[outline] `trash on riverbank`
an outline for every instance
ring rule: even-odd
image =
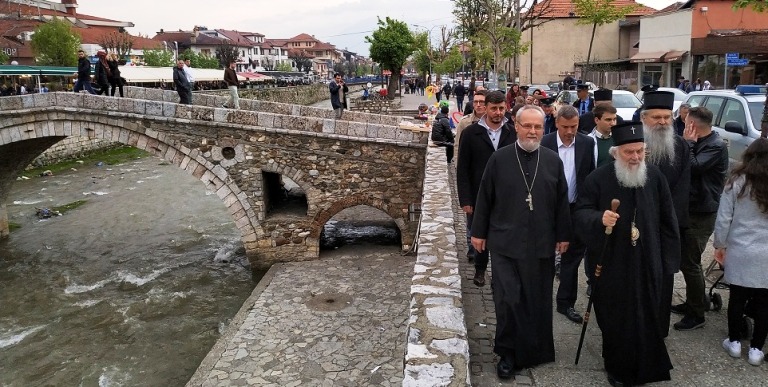
[[[22,176],[24,175],[17,177],[17,180],[29,180],[30,178],[26,176]]]
[[[53,172],[50,170],[46,170],[39,174],[40,178],[41,177],[53,176]]]
[[[36,216],[40,219],[46,219],[50,218],[54,216],[62,216],[61,212],[47,208],[36,208]]]

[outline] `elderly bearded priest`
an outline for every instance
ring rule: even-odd
[[[662,292],[664,277],[677,271],[680,258],[680,236],[671,194],[665,178],[658,168],[645,162],[645,148],[642,125],[637,122],[627,122],[612,129],[614,143],[611,152],[616,161],[599,168],[588,176],[579,193],[574,218],[576,234],[586,242],[592,268],[601,260],[602,270],[593,287],[595,311],[603,339],[602,355],[609,382],[613,385],[634,385],[670,379],[671,362],[664,341],[663,334],[658,328],[664,299]],[[621,203],[616,213],[609,210],[612,199],[618,199]],[[613,233],[608,237],[604,232],[606,226],[613,226]]]

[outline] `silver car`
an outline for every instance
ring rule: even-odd
[[[761,120],[766,98],[765,94],[744,94],[731,90],[708,90],[689,93],[685,101],[693,107],[701,106],[705,107],[713,113],[713,130],[717,131],[726,142],[728,146],[729,158],[736,160],[740,160],[742,154],[749,145],[756,139],[760,137]]]

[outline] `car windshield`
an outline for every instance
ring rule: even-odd
[[[634,95],[630,94],[613,94],[612,99],[612,103],[615,108],[636,108],[640,107],[641,103],[639,101]]]
[[[550,87],[546,85],[531,85],[530,88],[531,90],[540,89],[543,91],[550,91]]]
[[[764,102],[748,102],[748,105],[753,123],[754,127],[760,130],[761,126],[761,121],[763,113],[764,106]]]

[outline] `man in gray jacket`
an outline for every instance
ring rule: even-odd
[[[706,305],[704,280],[701,265],[701,256],[713,232],[721,194],[723,190],[729,162],[727,148],[717,132],[712,131],[711,125],[713,114],[704,107],[690,108],[686,121],[683,137],[689,144],[690,154],[691,174],[689,212],[689,227],[685,229],[682,239],[682,258],[680,267],[686,283],[686,302],[672,307],[672,312],[685,315],[681,321],[674,324],[674,329],[684,331],[700,328],[705,325],[704,313]]]

